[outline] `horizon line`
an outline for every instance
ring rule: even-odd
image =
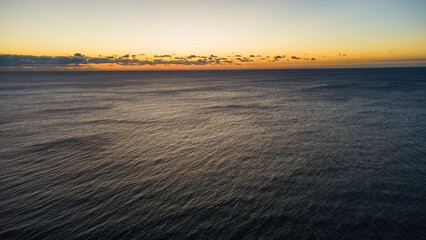
[[[96,70],[98,69],[61,69],[63,70],[55,69],[49,70],[41,69],[43,70],[33,69],[18,70],[14,69],[8,70],[0,69],[0,72],[162,72],[166,71],[170,72],[177,71],[256,71],[279,70],[331,70],[336,69],[334,70],[357,69],[391,69],[396,68],[394,69],[401,68],[426,68],[426,64],[425,66],[383,66],[379,67],[375,66],[357,66],[351,67],[347,66],[337,67],[307,67],[285,68],[237,68],[233,69],[229,68],[223,69],[138,69],[134,70],[126,69],[118,69],[120,70],[114,69],[115,70],[102,69]]]

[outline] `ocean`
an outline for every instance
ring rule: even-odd
[[[0,72],[0,239],[425,239],[426,233],[426,68],[378,68],[368,69],[230,70],[226,71],[46,72]]]

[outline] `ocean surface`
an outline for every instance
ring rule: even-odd
[[[213,71],[93,72],[0,72],[0,239],[426,239],[426,68],[389,68],[384,69],[263,70]]]

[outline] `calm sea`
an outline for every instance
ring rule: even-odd
[[[386,69],[203,71],[124,72],[0,72],[0,239],[426,239],[426,68],[394,68]]]

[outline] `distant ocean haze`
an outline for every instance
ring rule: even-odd
[[[425,216],[426,202],[425,153],[426,131],[425,112],[426,68],[386,68],[380,69],[255,70],[215,71],[53,72],[0,72],[0,239],[334,239],[423,239],[426,235]]]

